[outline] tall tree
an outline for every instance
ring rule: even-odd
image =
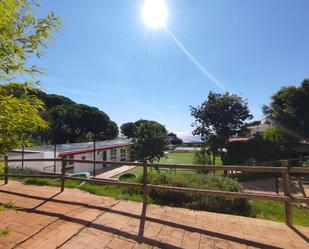
[[[161,158],[164,154],[164,150],[166,145],[166,141],[167,131],[164,126],[157,122],[153,121],[144,120],[144,122],[139,122],[139,126],[136,126],[135,133],[133,139],[133,144],[131,148],[131,156],[133,160],[137,160],[142,162],[146,162],[148,161],[152,162]]]
[[[248,107],[247,102],[240,97],[236,95],[227,93],[221,94],[210,92],[207,100],[203,102],[201,106],[195,107],[190,106],[191,110],[191,115],[195,118],[195,122],[192,125],[196,128],[193,132],[194,135],[200,135],[204,141],[210,140],[207,142],[214,142],[217,143],[211,147],[216,148],[220,148],[220,154],[222,161],[223,159],[223,148],[227,146],[228,139],[239,132],[245,121],[252,118],[252,115],[250,115]]]
[[[117,124],[113,121],[111,121],[108,115],[97,108],[81,104],[77,104],[69,99],[62,96],[52,95],[47,94],[43,99],[46,104],[46,109],[43,113],[44,118],[49,122],[50,129],[36,133],[34,136],[41,139],[41,142],[48,143],[52,143],[56,144],[70,142],[83,142],[91,140],[102,140],[115,138],[118,134],[118,129]]]
[[[134,135],[135,123],[131,122],[127,122],[127,123],[122,124],[120,128],[121,129],[121,133],[129,138],[132,138]]]
[[[178,145],[183,144],[183,143],[182,139],[178,138],[177,134],[176,134],[172,132],[171,132],[167,134],[167,139],[170,143],[174,145]]]
[[[266,114],[268,122],[275,124],[287,133],[299,139],[309,139],[309,79],[305,79],[299,87],[293,86],[283,87],[276,93],[271,97],[271,102],[269,106],[264,106],[262,111]]]
[[[43,141],[47,143],[51,142],[54,144],[59,144],[69,142],[76,142],[81,133],[81,129],[79,123],[82,115],[82,111],[77,107],[79,106],[72,104],[74,105],[56,105],[50,108],[45,110],[43,113],[44,118],[48,121],[49,129],[45,131],[39,132],[33,136],[40,136]]]

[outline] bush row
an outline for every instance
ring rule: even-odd
[[[249,216],[253,216],[255,215],[250,201],[240,198],[233,198],[217,197],[185,193],[151,190],[149,196],[155,204],[168,205],[208,211],[218,212],[230,214],[235,214]],[[171,171],[163,172],[153,171],[148,174],[148,182],[152,184],[161,185],[166,185],[180,187],[185,187],[205,189],[226,191],[235,192],[242,192],[243,190],[241,186],[235,180],[225,177],[216,175],[191,172],[175,172]],[[138,182],[142,182],[142,178],[140,175],[137,180]]]

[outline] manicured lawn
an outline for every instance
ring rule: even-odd
[[[254,200],[255,201],[252,201],[256,214],[257,219],[258,218],[276,221],[285,222],[285,215],[284,204],[280,202],[270,201],[258,200]],[[309,226],[309,209],[304,208],[299,205],[293,205],[292,211],[293,215],[293,224],[301,225],[305,226]]]
[[[158,163],[167,164],[190,164],[194,165],[194,152],[171,152],[166,155],[166,156],[161,158]],[[143,170],[142,167],[137,167],[127,171],[126,173],[132,173],[138,176],[138,175],[142,174]],[[216,158],[216,165],[220,165],[222,164],[220,158]],[[117,178],[124,173],[115,176],[112,178]],[[159,169],[162,170],[170,170],[168,169]],[[181,169],[176,169],[181,171],[183,170]],[[219,173],[219,171],[216,172]]]
[[[159,161],[159,163],[179,164],[194,164],[194,152],[171,152],[166,155],[166,156],[161,158]]]
[[[193,152],[170,152],[164,157],[160,159],[159,163],[179,164],[195,164],[194,161],[194,157],[195,153]],[[222,165],[221,159],[218,157],[216,157],[216,165]]]

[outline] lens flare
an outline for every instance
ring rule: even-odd
[[[200,63],[184,46],[177,38],[173,33],[166,28],[165,30],[174,41],[176,44],[190,60],[199,70],[215,84],[218,85],[216,86],[222,90],[220,91],[226,91],[227,89],[223,84]]]

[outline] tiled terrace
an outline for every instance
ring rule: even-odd
[[[287,248],[308,249],[309,228],[301,227],[290,228],[284,224],[270,221],[201,211],[194,211],[185,209],[154,205],[147,205],[146,218],[144,225],[144,236],[139,235],[141,220],[142,204],[129,201],[116,200],[111,198],[96,196],[77,189],[65,189],[64,193],[59,193],[59,188],[44,186],[40,187],[36,186],[23,185],[19,183],[10,181],[8,185],[0,185],[0,203],[11,201],[23,209],[17,213],[10,209],[0,214],[0,228],[7,227],[11,230],[9,236],[0,238],[0,248],[32,248],[60,248],[71,249],[91,248],[95,249],[104,248],[116,249],[127,248],[189,248],[196,249],[219,248]]]

